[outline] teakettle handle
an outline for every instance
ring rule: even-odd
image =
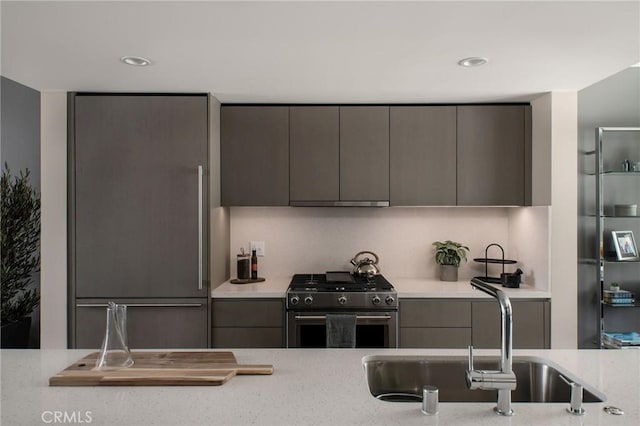
[[[363,251],[358,253],[357,253],[352,260],[352,264],[356,261],[358,257],[364,254],[372,254],[375,259],[374,264],[377,265],[379,261],[379,257],[374,252],[368,251]]]

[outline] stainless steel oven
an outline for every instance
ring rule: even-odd
[[[392,285],[381,275],[365,277],[333,272],[326,274],[295,274],[288,289],[286,305],[287,309],[287,348],[321,348],[327,346],[327,314],[346,314],[350,317],[355,316],[355,348],[394,348],[398,346],[398,308],[397,295]],[[335,281],[337,276],[343,277],[339,281]],[[350,331],[349,337],[354,338]]]
[[[373,312],[353,312],[356,316],[356,329],[355,344],[356,348],[397,348],[397,311],[375,311]],[[330,313],[344,313],[343,311],[325,312],[313,312],[288,311],[287,316],[287,347],[294,348],[319,348],[326,347],[326,315]]]

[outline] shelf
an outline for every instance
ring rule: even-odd
[[[600,173],[601,175],[612,176],[619,176],[623,175],[640,176],[640,171],[630,171],[626,172],[622,171],[608,170],[609,171],[604,171]],[[589,173],[584,173],[584,175],[591,176],[595,176],[599,173],[593,172],[587,172]]]
[[[636,301],[635,303],[621,304],[613,304],[602,301],[602,305],[614,308],[631,308],[640,307],[640,302]]]
[[[602,263],[603,262],[609,264],[631,264],[640,263],[640,259],[632,260],[625,260],[607,259],[600,259]]]
[[[597,217],[613,219],[639,219],[640,217],[640,216],[624,216],[606,215],[602,215],[598,216],[594,214],[586,214],[588,215],[584,215],[584,217]]]

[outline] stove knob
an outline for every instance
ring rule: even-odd
[[[381,302],[381,300],[379,296],[375,295],[372,299],[372,303],[375,305],[379,305]]]
[[[313,297],[311,296],[307,296],[306,298],[305,296],[304,303],[307,305],[311,305],[313,301]]]
[[[296,305],[298,304],[300,299],[299,298],[298,296],[293,296],[292,298],[291,296],[290,303],[292,305]]]
[[[388,305],[392,305],[394,303],[395,299],[391,296],[387,296],[385,300],[386,304]]]
[[[340,296],[338,299],[338,303],[341,305],[342,305],[346,304],[347,300],[348,299],[344,296]]]

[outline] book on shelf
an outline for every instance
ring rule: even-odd
[[[604,290],[603,293],[604,298],[618,299],[633,298],[634,298],[634,294],[629,291],[625,290],[619,290],[615,291],[613,290]]]
[[[603,342],[611,345],[620,347],[627,346],[640,346],[640,333],[636,332],[604,332],[602,336]]]
[[[635,304],[635,300],[634,298],[630,299],[617,299],[609,300],[605,298],[604,301],[606,304],[615,305],[633,305]]]

